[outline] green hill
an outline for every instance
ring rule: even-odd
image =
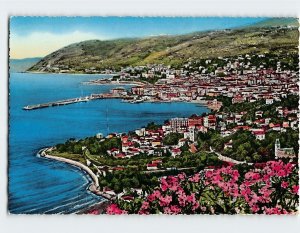
[[[232,56],[249,53],[261,53],[265,52],[280,53],[298,53],[298,41],[299,35],[297,28],[272,28],[266,25],[275,25],[274,20],[272,24],[267,20],[253,27],[231,30],[199,32],[185,35],[169,36],[162,36],[143,38],[137,38],[110,40],[106,41],[95,40],[85,41],[67,46],[48,55],[30,69],[30,71],[36,71],[53,72],[56,70],[69,70],[69,72],[84,72],[84,69],[92,67],[96,69],[115,68],[131,65],[143,65],[153,63],[160,63],[174,65],[178,65],[182,64],[190,59],[212,58],[222,56]],[[279,19],[274,19],[279,26],[279,21],[282,23]],[[285,22],[294,22],[286,19]]]

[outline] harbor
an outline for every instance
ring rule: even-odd
[[[68,99],[55,101],[51,102],[38,104],[34,105],[28,105],[23,107],[23,110],[33,110],[50,107],[61,106],[78,103],[83,102],[87,102],[92,100],[107,99],[121,99],[123,103],[124,102],[133,104],[144,103],[142,102],[151,103],[166,103],[177,102],[196,103],[209,106],[208,107],[208,108],[213,109],[213,108],[209,101],[203,100],[189,100],[181,99],[169,100],[165,100],[154,98],[153,99],[144,97],[138,98],[136,96],[132,95],[116,93],[102,93],[100,94],[92,94],[88,96]]]
[[[44,103],[33,105],[28,105],[23,107],[23,110],[33,110],[50,107],[61,106],[72,104],[94,100],[101,99],[122,99],[127,100],[132,98],[128,96],[123,96],[108,94],[91,94],[90,96],[80,97],[63,100],[54,101],[52,102]]]

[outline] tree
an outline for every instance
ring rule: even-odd
[[[131,181],[133,187],[138,188],[140,184],[139,180],[135,177],[133,177]]]
[[[82,152],[82,146],[78,144],[75,144],[73,149],[73,153],[77,154],[81,154]]]
[[[163,143],[166,145],[177,145],[180,138],[183,138],[183,135],[179,133],[169,133],[168,136],[167,134],[163,140]]]
[[[182,152],[190,151],[189,150],[189,146],[187,142],[186,141],[182,147],[180,147],[180,148]]]
[[[148,124],[145,128],[148,130],[156,130],[160,128],[162,126],[157,124],[156,124],[153,122],[149,123]]]
[[[258,162],[261,161],[262,157],[260,154],[256,153],[254,153],[253,156],[254,161]]]
[[[236,159],[240,161],[244,161],[246,159],[247,153],[247,149],[246,151],[243,145],[239,145],[236,153]]]

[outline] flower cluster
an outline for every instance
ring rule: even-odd
[[[240,213],[247,214],[292,214],[297,212],[299,192],[298,177],[298,169],[296,165],[291,163],[284,163],[281,161],[269,161],[262,168],[252,167],[246,168],[246,171],[239,172],[238,168],[231,165],[217,169],[208,169],[188,177],[184,173],[174,176],[162,177],[160,180],[160,186],[154,189],[151,193],[137,198],[131,203],[118,200],[106,208],[106,213],[111,214],[158,214],[236,214]]]
[[[112,214],[116,215],[125,214],[128,212],[125,210],[121,210],[118,206],[117,204],[112,204],[108,206],[106,210],[107,212],[107,214]]]

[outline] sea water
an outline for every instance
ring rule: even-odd
[[[37,152],[42,148],[64,142],[70,138],[83,138],[101,133],[105,135],[110,132],[127,132],[143,126],[150,122],[162,123],[169,118],[189,116],[193,114],[200,114],[209,110],[205,107],[197,104],[183,103],[144,103],[136,104],[126,103],[116,99],[88,101],[64,106],[46,108],[29,111],[22,110],[23,106],[89,95],[93,93],[105,93],[115,86],[107,85],[83,85],[82,82],[107,77],[107,75],[85,75],[51,74],[11,73],[9,80],[9,141],[8,170],[9,174],[8,195],[8,208],[10,213],[37,214],[74,213],[103,200],[87,190],[90,181],[89,177],[77,168],[64,163],[37,157]],[[130,86],[123,86],[129,89]]]

